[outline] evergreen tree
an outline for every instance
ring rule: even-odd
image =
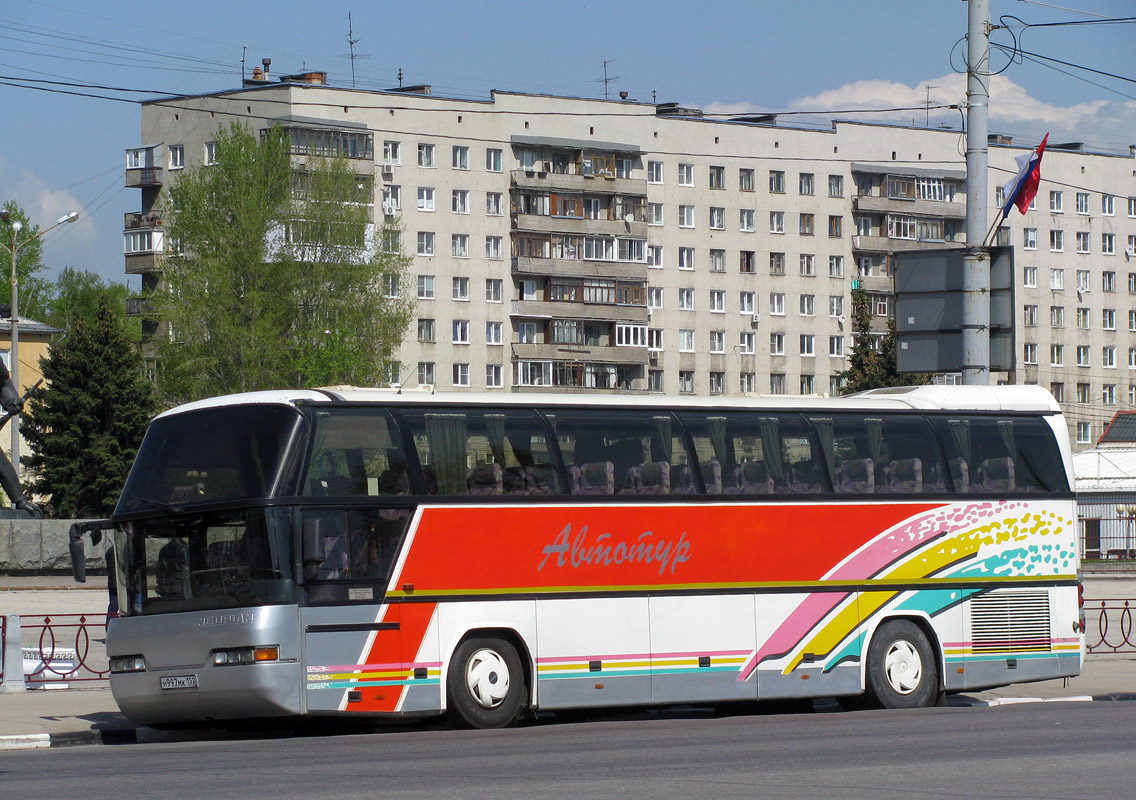
[[[70,334],[50,347],[48,357],[41,362],[45,384],[31,394],[28,417],[21,428],[32,452],[25,462],[35,475],[30,487],[35,494],[50,497],[49,507],[53,516],[65,518],[103,516],[112,513],[146,428],[154,405],[151,385],[142,376],[140,356],[124,334],[106,297],[100,300],[93,319],[77,318]]]
[[[838,374],[843,381],[843,394],[850,394],[875,388],[927,384],[931,376],[921,373],[898,373],[896,359],[896,332],[894,319],[888,318],[888,333],[881,338],[872,333],[871,324],[873,317],[870,299],[867,292],[861,288],[852,290],[852,321],[853,345],[849,358],[849,369]]]
[[[178,250],[164,261],[161,287],[149,296],[150,306],[166,330],[156,337],[159,387],[165,402],[182,402],[207,396],[262,389],[298,388],[345,383],[368,385],[380,383],[411,318],[413,303],[403,292],[409,259],[376,241],[397,241],[397,230],[387,227],[376,236],[373,230],[374,182],[356,174],[346,158],[309,157],[303,169],[294,169],[287,136],[278,126],[259,139],[238,123],[217,135],[215,165],[183,171],[172,189],[173,207],[167,210],[167,231]]]

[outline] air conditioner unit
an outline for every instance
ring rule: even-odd
[[[383,202],[383,213],[388,216],[394,216],[397,212],[397,204],[392,200],[387,200]]]
[[[759,324],[761,318],[759,313],[753,313],[751,320],[751,324],[755,326]]]
[[[1128,247],[1125,252],[1126,260],[1132,259],[1132,258],[1136,257],[1136,248],[1132,247]]]
[[[842,314],[837,316],[837,320],[840,325],[843,325],[846,321],[846,316]]]

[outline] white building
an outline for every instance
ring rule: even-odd
[[[405,229],[403,251],[414,255],[412,287],[418,298],[417,319],[408,331],[391,380],[435,385],[441,390],[623,390],[710,395],[746,392],[824,394],[836,390],[851,347],[851,290],[856,282],[870,293],[881,333],[892,310],[892,256],[905,250],[961,246],[965,239],[965,151],[959,131],[839,122],[824,130],[787,127],[766,116],[714,120],[678,106],[494,92],[486,102],[434,97],[426,86],[379,92],[327,87],[320,72],[270,80],[262,76],[237,90],[143,103],[140,145],[127,149],[127,185],[142,189],[141,212],[126,216],[126,270],[150,288],[158,284],[165,245],[160,224],[168,187],[185,166],[209,163],[217,130],[237,119],[257,131],[279,123],[289,131],[298,163],[311,153],[344,153],[374,187],[374,219],[398,218]],[[1015,248],[1016,370],[994,379],[1043,384],[1062,401],[1077,443],[1086,444],[1103,429],[1096,407],[1136,403],[1136,270],[1126,253],[1136,250],[1136,174],[1132,155],[1106,155],[1050,144],[1036,210],[1011,216],[1001,239]],[[1016,169],[1013,157],[1028,150],[992,136],[990,186],[1002,185]]]

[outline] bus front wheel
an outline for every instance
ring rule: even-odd
[[[924,632],[913,622],[906,620],[892,620],[882,624],[873,637],[868,656],[868,691],[884,708],[897,709],[934,706],[939,697],[939,683],[937,663],[933,650]]]
[[[494,638],[470,638],[461,643],[454,654],[447,677],[447,692],[448,708],[451,720],[460,725],[479,729],[505,727],[516,720],[521,708],[524,692],[524,675],[520,659],[515,648],[508,642]]]

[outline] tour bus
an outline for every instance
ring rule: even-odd
[[[190,403],[153,420],[111,520],[120,612],[106,635],[113,695],[125,715],[155,725],[293,715],[412,717],[446,714],[465,727],[499,727],[544,710],[826,697],[890,708],[930,706],[949,693],[1079,674],[1084,655],[1069,441],[1058,404],[1039,387],[921,387],[876,390],[849,397],[680,398],[531,394],[498,395],[346,388],[250,393]]]

